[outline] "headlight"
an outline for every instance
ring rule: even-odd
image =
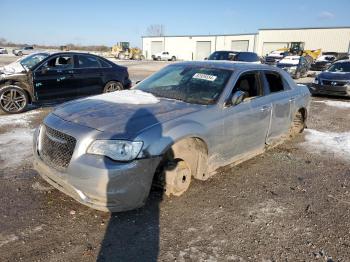
[[[135,141],[113,140],[96,140],[88,147],[87,153],[106,156],[114,160],[121,161],[130,161],[135,159],[139,154],[143,146],[143,142],[139,141]]]
[[[291,71],[296,71],[297,69],[297,67],[295,66],[293,66],[288,69]]]

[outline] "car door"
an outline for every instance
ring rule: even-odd
[[[75,77],[79,82],[79,86],[77,90],[79,96],[87,96],[101,93],[103,89],[103,80],[104,74],[100,63],[98,58],[94,56],[82,54],[76,55],[77,61],[77,67],[75,71]]]
[[[38,100],[42,100],[63,99],[73,98],[77,96],[77,91],[78,82],[74,75],[74,59],[73,55],[69,54],[64,54],[51,57],[45,62],[37,69],[35,70],[33,82],[35,95],[36,95]]]
[[[236,82],[232,92],[232,95],[239,90],[246,93],[246,98],[240,104],[226,107],[223,111],[224,127],[224,135],[225,141],[222,141],[222,154],[227,162],[231,162],[238,161],[262,151],[265,145],[265,141],[269,126],[271,113],[271,104],[269,101],[264,95],[261,82],[261,77],[259,72],[251,72],[243,73]]]
[[[279,141],[282,136],[288,133],[291,123],[291,108],[296,98],[292,96],[292,91],[287,82],[282,75],[277,72],[273,71],[262,71],[263,80],[265,93],[266,98],[268,98],[272,105],[271,121],[269,129],[266,140],[267,144],[272,144]]]

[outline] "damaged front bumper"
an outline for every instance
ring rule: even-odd
[[[73,156],[66,170],[62,171],[45,162],[40,155],[38,148],[38,136],[39,130],[37,130],[34,136],[34,168],[41,176],[45,180],[54,187],[73,198],[79,202],[94,209],[107,212],[117,212],[131,210],[143,206],[147,200],[151,187],[155,171],[161,160],[161,157],[152,157],[145,159],[139,159],[129,162],[120,162],[114,161],[102,156],[87,154],[81,154],[77,157]]]

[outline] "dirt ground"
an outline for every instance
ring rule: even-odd
[[[313,98],[309,115],[308,128],[304,133],[289,141],[231,169],[225,171],[204,182],[194,181],[187,192],[180,198],[164,198],[160,191],[153,190],[145,207],[129,212],[111,214],[95,211],[79,204],[67,196],[54,189],[42,180],[32,168],[31,141],[33,131],[50,111],[51,107],[36,108],[20,115],[0,115],[0,261],[238,261],[350,261],[350,100],[326,97]],[[166,64],[161,62],[123,62],[128,65],[131,77],[134,81],[142,79]],[[0,64],[7,64],[9,60],[0,57]],[[306,78],[302,82],[310,82],[312,78]]]

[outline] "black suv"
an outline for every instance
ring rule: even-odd
[[[25,110],[30,103],[57,101],[72,99],[80,97],[130,88],[131,84],[127,68],[122,66],[117,65],[106,59],[95,55],[83,53],[63,52],[50,55],[43,60],[29,68],[25,66],[22,73],[5,75],[5,74],[0,75],[0,108],[7,113],[19,113]]]
[[[244,62],[257,63],[261,63],[261,59],[256,53],[252,52],[246,52],[228,51],[215,51],[215,52],[211,54],[208,58],[208,60],[220,60],[237,61]]]

